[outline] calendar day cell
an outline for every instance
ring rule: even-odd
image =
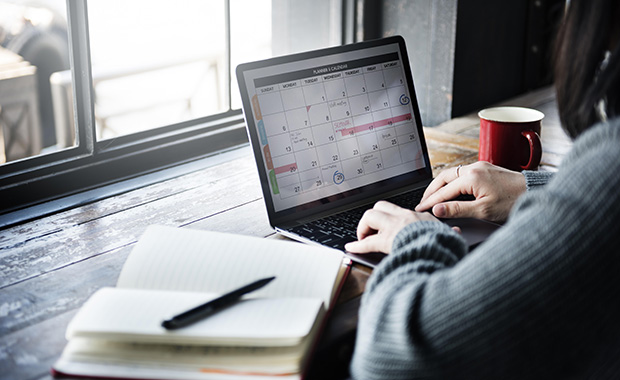
[[[364,173],[363,165],[362,164],[361,159],[358,155],[357,157],[351,159],[345,160],[341,163],[342,165],[342,171],[346,179],[351,179],[363,175]]]
[[[295,87],[290,89],[284,90],[281,91],[281,94],[284,110],[288,110],[305,107],[305,101],[303,92],[301,87]]]
[[[312,127],[312,133],[314,137],[314,141],[317,146],[335,142],[336,140],[334,131],[332,123],[325,123]]]
[[[322,181],[324,186],[337,184],[336,185],[343,183],[345,179],[342,168],[340,162],[335,162],[337,163],[333,163],[322,165],[320,169],[321,173]]]
[[[339,162],[340,160],[340,155],[337,144],[329,144],[318,146],[316,147],[317,156],[321,165],[324,165],[332,163]]]
[[[284,113],[274,113],[276,114],[267,115],[263,116],[264,127],[266,134],[268,137],[287,132],[289,130],[287,121]]]
[[[327,101],[327,99],[324,88],[323,83],[316,83],[318,84],[306,85],[302,87],[306,103],[307,104],[313,104],[322,103]]]
[[[374,153],[366,154],[361,157],[362,164],[365,175],[366,174],[378,171],[383,169],[383,164],[380,153]]]
[[[388,100],[387,91],[383,90],[375,91],[368,94],[371,110],[375,111],[378,110],[387,108],[391,105]]]
[[[393,116],[394,123],[397,124],[405,122],[409,122],[412,120],[411,109],[409,106],[398,105],[394,107],[391,107],[391,111]]]
[[[389,148],[388,148],[381,151],[382,161],[385,168],[392,167],[402,163],[403,161],[401,157],[400,150],[398,146],[394,146]]]
[[[319,103],[321,104],[316,104],[307,107],[309,119],[310,121],[310,125],[316,125],[328,122],[332,120],[329,112],[328,103]]]
[[[364,79],[364,75],[357,75],[355,76],[345,76],[344,80],[346,89],[348,96],[352,96],[362,94],[364,94],[368,92]]]
[[[374,120],[375,129],[378,131],[390,126],[394,124],[392,116],[390,109],[382,109],[384,110],[379,110],[372,113],[372,116]]]
[[[307,149],[302,151],[296,152],[295,155],[297,166],[300,172],[318,168],[319,166],[319,162],[316,150],[312,149]]]
[[[341,100],[332,101],[328,103],[329,109],[330,114],[333,120],[338,120],[346,118],[351,116],[351,110],[350,112],[349,102],[345,99],[339,99]]]
[[[290,130],[296,130],[309,127],[309,122],[308,113],[306,110],[306,106],[302,108],[298,108],[293,110],[286,111],[286,118]]]
[[[284,177],[278,178],[277,180],[281,198],[288,198],[294,196],[299,195],[302,191],[301,183],[297,174],[291,175]]]
[[[383,128],[377,132],[377,135],[380,149],[386,149],[392,147],[397,146],[399,141],[394,128],[390,127],[391,128]]]
[[[411,141],[415,140],[416,132],[414,124],[411,122],[407,122],[398,125],[395,127],[397,136],[399,137],[403,136],[407,138],[407,139]],[[414,138],[409,138],[412,134]]]
[[[353,122],[356,135],[364,134],[373,133],[374,127],[374,121],[371,113],[365,114],[353,117]]]
[[[338,100],[347,97],[347,94],[343,79],[341,78],[337,79],[326,81],[324,83],[325,92],[329,101]]]
[[[261,112],[263,116],[283,111],[283,106],[281,96],[279,92],[266,92],[268,93],[260,94],[257,96],[260,106]]]
[[[293,150],[292,144],[288,133],[284,133],[286,134],[281,134],[273,136],[269,138],[270,148],[271,153],[272,157],[283,156],[281,155],[292,154]]]
[[[351,117],[346,119],[339,120],[332,123],[336,138],[336,141],[340,141],[344,139],[354,138],[355,134],[355,125],[354,127]]]
[[[273,164],[276,176],[287,175],[298,172],[296,158],[294,154],[290,153],[284,155],[278,156],[273,158]]]
[[[338,145],[338,149],[342,160],[352,158],[360,155],[360,149],[356,138],[350,138],[339,141]]]
[[[359,144],[359,149],[362,154],[371,153],[379,150],[379,145],[376,133],[367,133],[357,136],[358,146]]]
[[[407,142],[399,146],[401,152],[401,156],[404,162],[418,161],[422,159],[422,152],[419,146],[416,142]]]
[[[366,85],[367,91],[370,92],[384,90],[386,87],[384,80],[382,71],[378,70],[378,71],[365,72],[364,74]]]
[[[296,130],[290,132],[290,137],[293,149],[294,152],[298,152],[302,150],[310,149],[315,147],[315,144],[311,130],[309,128],[307,129]]]
[[[355,116],[370,112],[371,110],[369,99],[367,94],[363,94],[350,97],[349,100],[350,109],[353,116]]]
[[[392,106],[401,105],[407,106],[411,103],[411,99],[406,91],[404,86],[398,86],[387,89],[388,95],[388,100]]]
[[[404,86],[404,80],[402,70],[400,67],[395,67],[391,68],[383,69],[383,73],[386,86],[389,88],[397,86]]]
[[[320,168],[316,168],[308,171],[301,172],[299,173],[300,181],[302,186],[302,190],[305,191],[313,190],[323,185],[323,182]]]

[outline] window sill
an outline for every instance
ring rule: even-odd
[[[161,145],[147,151],[131,152],[105,160],[51,174],[42,178],[27,179],[18,185],[10,185],[0,188],[0,215],[0,229],[113,196],[202,169],[251,154],[244,127],[242,124],[223,132],[212,133],[205,136],[192,138],[184,141]],[[206,153],[197,154],[201,150]]]

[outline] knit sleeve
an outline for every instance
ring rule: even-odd
[[[554,172],[536,171],[523,171],[522,174],[524,175],[526,182],[526,187],[528,191],[538,187],[546,184],[550,181],[553,176]]]
[[[545,186],[521,197],[507,223],[476,249],[466,254],[463,241],[451,229],[437,222],[413,223],[398,233],[391,253],[373,272],[362,300],[359,317],[356,345],[351,367],[352,376],[357,379],[426,379],[465,378],[469,379],[592,378],[613,378],[620,373],[620,309],[620,254],[620,174],[620,126],[598,126],[579,138],[570,154],[566,156],[561,168]]]
[[[428,290],[426,284],[431,274],[453,266],[465,255],[467,249],[462,238],[445,224],[438,222],[421,222],[408,225],[399,232],[394,242],[392,252],[375,269],[367,284],[362,300],[355,354],[352,363],[352,373],[356,379],[405,379],[409,373],[424,373],[423,363],[416,361],[418,347],[423,347],[426,343],[421,331],[419,316],[420,308]]]

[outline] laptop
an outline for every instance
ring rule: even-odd
[[[268,59],[239,65],[236,71],[249,138],[255,158],[270,224],[279,233],[297,240],[344,250],[344,244],[356,240],[356,226],[364,211],[383,199],[411,209],[417,205],[426,187],[432,180],[432,172],[404,40],[400,35],[386,38]],[[479,243],[498,228],[496,224],[475,219],[461,219],[444,221],[459,226],[470,248]],[[346,252],[353,260],[374,267],[385,255],[378,253],[360,255]]]

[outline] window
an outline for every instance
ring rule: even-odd
[[[0,227],[88,201],[78,197],[63,203],[68,196],[190,161],[245,144],[247,140],[233,68],[239,63],[344,42],[344,11],[350,1],[322,0],[311,2],[291,2],[287,0],[186,0],[182,2],[167,0],[19,0],[0,0]]]
[[[53,73],[70,69],[69,55],[68,32],[64,6],[56,2],[38,6],[31,6],[24,2],[13,2],[1,1],[0,6],[0,108],[0,164],[52,151],[55,140],[54,114],[51,93],[50,77]]]

